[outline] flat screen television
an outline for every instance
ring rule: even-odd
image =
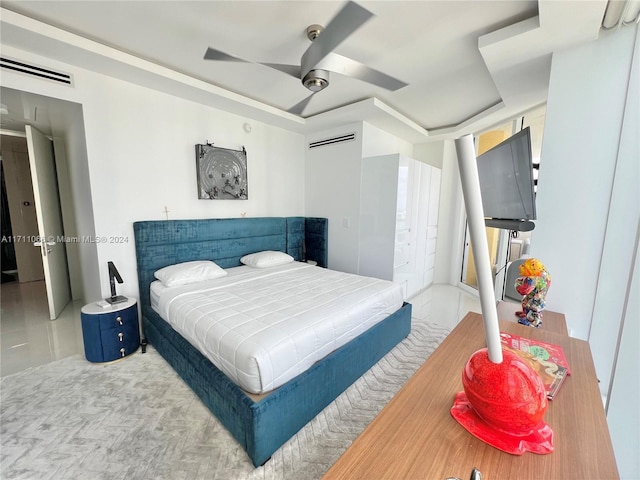
[[[477,157],[478,172],[485,222],[487,226],[525,231],[533,229],[534,225],[531,221],[536,219],[535,197],[530,133],[530,129],[527,127]]]

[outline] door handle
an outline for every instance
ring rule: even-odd
[[[56,245],[56,242],[52,241],[43,242],[41,241],[35,241],[34,243],[33,241],[33,246],[37,247],[41,247],[44,245],[48,246],[52,246]]]
[[[43,248],[43,254],[45,255],[52,252],[52,248],[48,248],[56,245],[56,242],[52,241],[48,241],[44,242],[39,240],[34,242],[33,241],[33,246]]]

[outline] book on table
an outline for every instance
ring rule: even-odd
[[[546,390],[548,399],[552,400],[555,396],[566,378],[571,372],[565,355],[561,346],[524,337],[510,333],[500,332],[500,338],[503,347],[513,351],[526,361],[539,375],[542,380]]]

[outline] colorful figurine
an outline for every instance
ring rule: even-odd
[[[528,258],[519,268],[520,277],[515,280],[515,288],[518,293],[523,295],[522,304],[522,311],[516,312],[516,314],[519,318],[518,322],[524,325],[532,326],[538,328],[542,325],[542,311],[545,307],[545,300],[546,294],[551,283],[551,277],[542,263],[538,260],[534,258]]]

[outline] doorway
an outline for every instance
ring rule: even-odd
[[[46,157],[40,160],[47,163],[47,170],[40,173],[45,179],[51,192],[47,200],[41,197],[37,200],[34,192],[33,159],[29,151],[27,137],[17,133],[10,135],[4,134],[0,136],[0,146],[3,176],[2,180],[3,192],[2,212],[3,224],[2,248],[3,260],[10,260],[7,267],[3,261],[2,275],[4,284],[14,281],[19,283],[36,282],[44,282],[46,286],[45,297],[51,308],[50,319],[56,319],[71,299],[69,283],[69,271],[63,244],[58,246],[57,275],[53,278],[45,268],[51,268],[44,263],[51,260],[53,247],[42,243],[40,222],[51,223],[52,219],[61,226],[61,208],[59,198],[57,176],[51,142],[37,131],[44,144]],[[37,201],[45,203],[47,208],[38,208]],[[55,308],[52,303],[54,294],[57,298]],[[38,212],[47,217],[40,219]],[[59,229],[60,235],[65,233]]]
[[[52,139],[56,168],[55,175],[58,181],[59,201],[65,238],[95,238],[95,226],[84,121],[83,108],[81,104],[0,86],[0,94],[7,113],[2,113],[0,131],[3,136],[16,137],[23,142],[26,137],[26,127],[30,126]],[[66,251],[72,298],[76,300],[86,298],[93,300],[101,296],[101,289],[97,269],[98,258],[96,244],[89,242],[85,243],[69,241],[63,245]]]
[[[1,362],[3,375],[16,372],[20,369],[45,363],[83,351],[80,321],[80,310],[86,298],[93,300],[102,296],[97,267],[97,249],[95,243],[80,243],[66,242],[63,246],[67,254],[69,278],[73,300],[55,321],[50,321],[48,310],[44,318],[41,310],[48,302],[44,281],[6,283],[2,285],[3,301]],[[0,87],[2,102],[9,113],[2,113],[0,134],[24,139],[26,124],[35,127],[53,140],[60,194],[60,209],[62,213],[65,238],[95,237],[95,231],[83,110],[81,104],[4,87]]]

